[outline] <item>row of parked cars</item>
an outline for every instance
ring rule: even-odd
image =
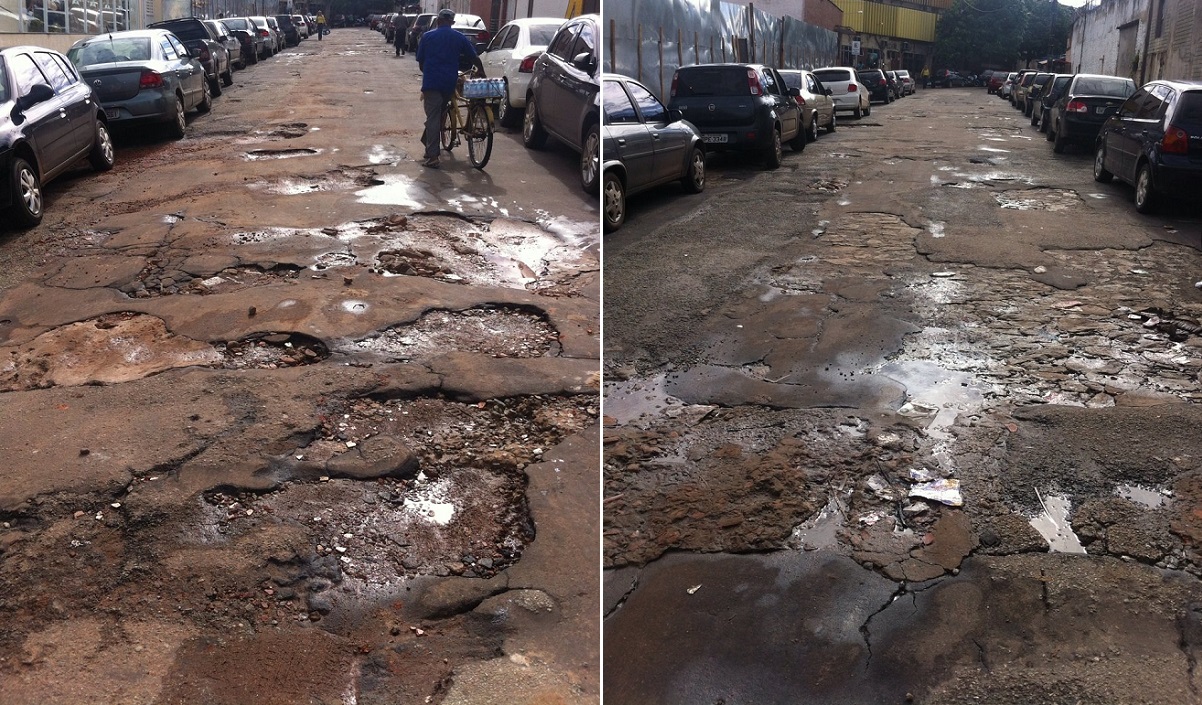
[[[297,14],[220,19],[180,18],[150,24],[146,29],[114,32],[77,41],[65,54],[41,47],[23,46],[0,49],[0,208],[6,221],[27,229],[40,223],[44,212],[43,186],[86,157],[95,170],[108,170],[114,166],[113,130],[159,127],[172,139],[185,136],[188,112],[209,113],[214,99],[233,83],[233,73],[298,43],[311,31],[309,19]]]
[[[1140,213],[1152,213],[1159,201],[1173,197],[1193,199],[1202,191],[1202,82],[1157,80],[1138,88],[1131,78],[1107,75],[1050,73],[1027,70],[1006,75],[995,90],[1025,115],[1052,143],[1054,152],[1061,153],[1073,145],[1092,150],[1094,157],[1093,176],[1098,182],[1109,182],[1116,177],[1134,186],[1134,206]]]
[[[820,131],[835,133],[840,112],[858,119],[870,115],[873,101],[886,104],[915,91],[914,81],[907,71],[861,70],[845,67],[829,67],[812,70],[786,70],[749,62],[684,66],[674,72],[666,106],[641,82],[616,74],[604,74],[603,103],[604,152],[602,202],[604,229],[615,232],[625,221],[627,196],[677,180],[692,194],[704,190],[707,155],[717,151],[741,152],[762,159],[769,170],[781,166],[785,144],[797,152],[818,139]]]

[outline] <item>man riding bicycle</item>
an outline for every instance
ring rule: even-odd
[[[439,139],[444,112],[456,89],[461,58],[470,59],[480,77],[484,77],[484,68],[472,43],[462,34],[452,28],[455,15],[451,9],[442,9],[437,16],[437,27],[420,36],[416,58],[423,77],[421,91],[426,118],[423,139],[425,149],[423,165],[435,168],[439,166]]]

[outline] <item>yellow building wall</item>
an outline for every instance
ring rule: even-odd
[[[933,42],[935,38],[935,28],[937,15],[933,12],[928,12],[899,7],[866,0],[832,0],[843,12],[843,21],[845,25],[858,32],[926,42]],[[951,0],[918,0],[923,4],[939,8],[950,6]]]

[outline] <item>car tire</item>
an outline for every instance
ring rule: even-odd
[[[510,99],[508,82],[506,80],[503,85],[503,93],[498,110],[497,120],[501,126],[508,128],[514,128],[520,123],[522,111],[512,106]]]
[[[115,163],[115,153],[111,136],[105,123],[97,119],[96,134],[92,148],[88,155],[89,163],[95,171],[107,171],[112,169]]]
[[[804,117],[802,117],[798,132],[788,143],[792,150],[798,152],[802,152],[810,140],[808,137],[809,132],[804,123]]]
[[[218,75],[213,76],[208,78],[207,83],[208,83],[210,96],[215,97],[222,95],[222,91],[220,79]]]
[[[1053,141],[1055,137],[1055,132],[1052,125],[1050,117],[1047,123],[1049,123],[1048,128],[1045,134],[1046,141]]]
[[[1145,161],[1139,167],[1135,181],[1134,205],[1138,213],[1145,214],[1151,214],[1155,209],[1156,198],[1152,181],[1151,169]]]
[[[858,120],[863,118],[865,114],[864,110],[857,101],[857,104],[853,112],[853,117]]]
[[[1105,169],[1104,163],[1105,151],[1105,143],[1100,141],[1095,149],[1093,172],[1093,177],[1095,181],[1102,183],[1107,183],[1111,182],[1113,178],[1113,174]]]
[[[603,178],[602,199],[602,208],[604,216],[604,225],[607,232],[617,231],[624,223],[626,214],[625,205],[625,190],[621,180],[613,171],[606,171]]]
[[[774,128],[772,132],[773,143],[766,152],[765,157],[767,170],[773,170],[779,168],[783,160],[783,149],[782,140],[779,128]]]
[[[1041,111],[1038,127],[1040,132],[1046,134],[1049,128],[1047,114]]]
[[[213,95],[210,87],[206,85],[202,99],[195,107],[197,113],[203,114],[211,111],[213,103]]]
[[[547,139],[547,134],[538,117],[536,99],[532,92],[527,99],[523,123],[523,144],[530,149],[540,149],[545,146]]]
[[[826,129],[827,134],[834,133],[837,128],[837,112],[832,108],[831,117]]]
[[[1029,114],[1030,116],[1030,123],[1032,127],[1037,127],[1039,122],[1039,115],[1032,110]]]
[[[863,114],[864,117],[869,117],[871,114],[871,104],[870,104],[864,109]]]
[[[598,185],[600,174],[600,133],[598,124],[594,123],[586,127],[582,143],[580,167],[581,186],[586,193],[595,194]]]
[[[257,64],[258,60],[259,60],[258,53],[254,51],[249,51],[244,59],[244,65],[252,65]]]
[[[706,177],[706,160],[704,151],[699,147],[694,147],[689,159],[689,164],[684,177],[682,183],[686,191],[690,193],[700,193],[704,190]]]
[[[167,126],[168,135],[173,139],[181,139],[185,136],[186,126],[185,108],[182,97],[177,95],[175,113]]]
[[[1053,139],[1053,152],[1058,154],[1063,153],[1067,144],[1067,140],[1063,137],[1062,131],[1058,130]]]
[[[233,76],[233,68],[232,63],[227,67],[226,73],[221,74],[221,78],[223,86],[228,87],[232,85],[234,81]]]
[[[816,112],[812,117],[806,139],[811,143],[817,141],[819,134],[818,116]]]
[[[13,158],[10,182],[12,190],[11,198],[12,206],[10,212],[18,227],[25,229],[37,226],[42,220],[44,205],[40,180],[37,171],[22,157]]]

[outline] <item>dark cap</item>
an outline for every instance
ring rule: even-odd
[[[444,8],[438,12],[437,18],[440,20],[454,21],[455,17],[454,11],[448,8]]]

